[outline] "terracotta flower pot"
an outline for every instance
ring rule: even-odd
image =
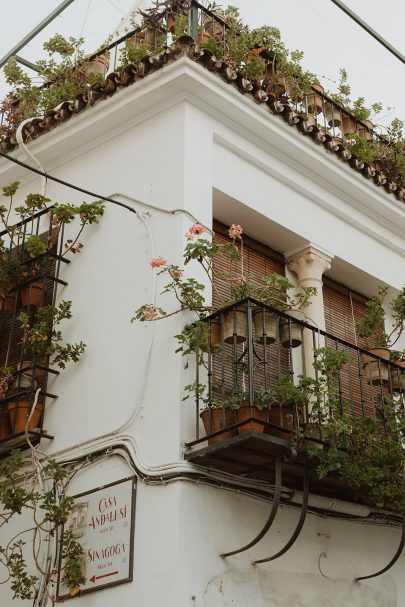
[[[21,290],[21,300],[22,306],[34,306],[38,307],[41,303],[42,295],[44,284],[42,280],[37,280],[30,283]]]
[[[369,120],[363,120],[362,123],[366,126],[362,126],[362,124],[359,124],[358,131],[358,133],[368,141],[372,141],[373,139],[373,132],[374,124]]]
[[[306,95],[306,97],[308,112],[313,115],[318,114],[322,111],[323,107],[323,97],[320,95],[318,95],[314,92]],[[325,89],[318,83],[313,85],[313,89],[318,92],[323,93]]]
[[[291,325],[287,319],[282,319],[280,322],[280,340],[281,344],[285,347],[290,347],[294,348],[299,347],[302,343],[302,331],[301,325],[294,323],[293,319],[302,320],[302,322],[305,318],[304,312],[298,310],[289,312],[289,316],[292,318]]]
[[[13,313],[15,309],[15,304],[17,295],[16,291],[12,293],[6,294],[5,296],[0,298],[0,311],[7,314]]]
[[[167,20],[166,25],[168,33],[169,32],[174,33],[176,25],[176,14],[172,12],[168,12],[166,16]]]
[[[8,413],[6,408],[2,407],[0,415],[0,441],[7,440],[11,435],[11,427],[9,417],[8,418]]]
[[[234,310],[230,310],[224,313],[224,343],[233,343],[235,338],[237,344],[245,341],[247,337],[247,317],[246,308],[241,307]]]
[[[235,411],[229,409],[211,408],[212,410],[206,409],[201,412],[200,417],[203,423],[206,435],[212,434],[236,423],[236,416]],[[211,445],[225,440],[237,434],[236,429],[226,431],[215,437],[208,439],[208,444]],[[210,418],[210,412],[211,414],[211,421]]]
[[[291,439],[291,432],[294,427],[294,404],[288,403],[275,403],[269,408],[268,417],[269,423],[277,426],[281,426],[281,429],[275,428],[266,428],[265,432],[270,435],[287,440]],[[298,419],[297,424],[298,426]]]
[[[324,108],[324,113],[328,123],[330,127],[340,127],[342,121],[341,112],[336,106],[329,102],[326,102]]]
[[[109,61],[106,55],[102,54],[97,56],[86,63],[85,70],[86,76],[89,76],[91,74],[99,74],[103,76],[106,74],[108,66]]]
[[[342,113],[342,124],[341,129],[344,134],[347,135],[351,134],[356,132],[358,124],[355,118],[346,114]]]
[[[212,348],[221,346],[221,322],[220,318],[214,318],[210,323],[210,344]]]
[[[265,425],[257,422],[246,421],[248,422],[238,427],[238,434],[246,433],[252,431],[263,433]],[[237,417],[239,423],[244,420],[248,420],[251,418],[252,414],[250,406],[241,406],[237,411]],[[260,409],[254,406],[253,409],[253,417],[262,421],[266,422],[267,409]]]
[[[206,31],[202,31],[204,32],[199,32],[197,38],[197,43],[199,44],[207,42],[211,37],[212,37],[210,33]]]
[[[370,385],[387,385],[389,382],[389,365],[383,362],[365,354],[361,354],[363,365],[364,376]],[[378,347],[380,348],[370,348],[369,350],[370,354],[374,354],[388,361],[390,357],[390,352],[388,348]]]
[[[395,391],[404,391],[405,393],[405,361],[399,361],[395,363],[404,369],[402,372],[395,367],[391,367],[391,375],[392,389]]]
[[[8,402],[8,414],[11,427],[13,434],[21,433],[25,431],[27,419],[30,413],[30,406],[28,400],[23,398],[17,402]],[[44,404],[38,402],[30,421],[29,428],[31,430],[38,428],[43,411]]]
[[[256,308],[253,312],[253,322],[255,330],[255,337],[256,341],[262,344],[265,343],[270,345],[276,341],[277,337],[278,318],[276,314],[271,312],[264,308]]]

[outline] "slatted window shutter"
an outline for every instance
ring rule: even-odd
[[[244,274],[259,278],[274,273],[285,275],[285,260],[281,254],[258,242],[244,235],[243,240]],[[255,390],[265,385],[274,387],[278,383],[281,373],[288,373],[289,367],[288,349],[281,347],[279,340],[275,344],[267,345],[266,373],[260,364],[255,364],[254,379]],[[230,363],[224,365],[223,361],[233,359],[233,346],[229,344],[224,344],[223,356],[213,357],[213,378],[222,378],[217,382],[221,387],[222,392],[231,392],[235,387],[235,370]],[[229,272],[229,260],[224,258],[216,258],[214,265],[214,280],[213,297],[214,305],[220,307],[229,302],[231,293],[229,283],[223,276]],[[221,224],[215,222],[214,226],[215,234],[213,241],[219,244],[229,244],[231,241],[228,234],[228,229]],[[235,278],[242,275],[241,262],[235,262],[232,273]],[[263,360],[263,346],[255,342],[255,353]],[[244,345],[238,345],[238,355],[242,354]],[[242,389],[239,372],[239,389]],[[244,385],[246,391],[249,387]]]
[[[337,337],[360,347],[366,348],[365,340],[357,336],[355,329],[356,324],[363,319],[367,311],[367,298],[325,277],[323,288],[323,297],[325,313],[326,331]],[[340,383],[341,395],[341,400],[348,412],[353,414],[370,416],[374,415],[374,403],[378,401],[379,392],[378,388],[369,386],[363,371],[362,361],[355,351],[348,348],[349,362],[342,370]],[[326,345],[333,348],[338,346],[334,340],[328,339]],[[337,349],[344,349],[340,345]]]

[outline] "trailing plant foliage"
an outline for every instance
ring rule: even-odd
[[[35,595],[40,576],[45,575],[47,585],[55,583],[59,575],[73,596],[86,581],[80,563],[84,556],[83,547],[68,533],[64,533],[60,541],[62,568],[49,566],[49,571],[43,571],[40,567],[38,557],[42,542],[49,542],[55,535],[60,536],[61,526],[66,523],[74,505],[73,499],[65,493],[70,479],[69,472],[52,459],[45,460],[40,464],[43,489],[38,487],[37,480],[19,451],[14,451],[0,462],[0,526],[3,538],[6,525],[11,526],[12,521],[23,514],[25,520],[30,515],[30,524],[25,523],[25,528],[16,535],[10,537],[6,543],[0,546],[0,568],[5,570],[14,599],[32,600]],[[33,554],[33,558],[26,559],[28,554]],[[4,580],[4,570],[1,574]]]
[[[405,285],[395,298],[388,304],[391,312],[392,322],[390,329],[386,333],[386,313],[383,306],[388,294],[388,288],[379,286],[378,294],[366,302],[367,312],[362,321],[356,325],[356,329],[359,336],[365,339],[368,347],[381,347],[390,348],[394,346],[400,338],[405,327]]]
[[[84,38],[66,38],[58,33],[44,43],[43,47],[47,54],[47,58],[39,61],[35,65],[38,76],[35,80],[31,79],[14,58],[9,59],[4,68],[4,72],[7,84],[13,87],[12,93],[3,101],[3,108],[6,112],[6,120],[2,123],[1,130],[2,134],[9,135],[16,126],[26,118],[43,115],[64,101],[73,100],[78,94],[85,93],[89,86],[94,83],[103,81],[101,74],[93,73],[89,69],[83,48]]]

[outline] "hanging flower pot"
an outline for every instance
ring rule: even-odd
[[[224,342],[227,343],[241,343],[245,341],[247,337],[247,312],[245,307],[239,307],[229,310],[224,313]]]
[[[44,284],[42,280],[36,280],[31,282],[22,289],[21,290],[21,300],[22,306],[34,306],[38,307],[41,303],[42,295]]]
[[[294,348],[299,347],[302,343],[302,335],[303,331],[301,325],[294,323],[294,319],[304,321],[305,317],[304,311],[299,310],[289,312],[289,316],[291,317],[291,322],[287,319],[281,319],[280,324],[280,340],[281,344],[285,347],[290,347]]]
[[[15,402],[8,402],[8,412],[12,433],[15,434],[25,432],[26,424],[31,411],[31,406],[26,398],[23,398]],[[29,424],[29,431],[39,427],[40,422],[44,407],[43,403],[37,403]]]
[[[246,424],[238,427],[238,434],[243,434],[252,431],[263,433],[265,427],[264,423],[254,421],[250,421],[252,417],[262,421],[266,423],[267,413],[267,408],[260,409],[254,405],[252,409],[249,405],[241,406],[237,411],[237,416],[238,422],[242,421],[247,420]]]
[[[220,347],[222,342],[221,335],[222,330],[221,329],[221,322],[220,318],[215,318],[211,320],[210,325],[210,344],[209,344],[212,348],[219,347]]]
[[[380,360],[375,359],[367,354],[361,354],[363,365],[364,376],[370,385],[387,385],[389,382],[389,365]],[[370,354],[374,354],[385,360],[389,361],[390,357],[390,349],[383,347],[369,348]]]
[[[403,368],[403,371],[395,367],[391,366],[391,375],[392,389],[395,391],[405,391],[405,361],[396,361],[397,365]]]
[[[206,435],[212,434],[236,423],[236,412],[227,408],[213,408],[209,409],[207,408],[201,412],[200,417],[203,423]],[[226,431],[219,435],[208,439],[208,445],[223,441],[236,435],[236,429],[231,429],[233,430]]]
[[[318,95],[314,92],[307,95],[306,96],[307,107],[310,114],[316,115],[322,112],[323,106],[323,97],[320,95]],[[316,91],[320,93],[324,93],[324,89],[319,83],[315,83],[312,88]]]
[[[324,113],[328,123],[330,127],[340,127],[342,121],[341,116],[341,111],[333,104],[329,102],[326,102],[324,108]]]
[[[358,129],[358,133],[368,141],[372,141],[373,139],[373,132],[374,124],[369,120],[363,120],[361,125],[360,123]],[[362,124],[365,125],[366,126],[362,126]]]
[[[342,132],[346,135],[352,134],[356,132],[358,124],[354,117],[351,116],[347,114],[343,113],[342,116],[342,124],[341,128]]]
[[[87,77],[91,74],[99,74],[103,76],[106,74],[109,62],[108,58],[105,54],[101,54],[96,56],[85,64],[85,72]]]
[[[256,308],[253,312],[253,322],[255,329],[255,340],[263,345],[265,343],[269,345],[275,342],[277,338],[278,323],[278,319],[277,315],[264,308]]]
[[[16,298],[17,296],[17,292],[12,292],[14,293],[10,293],[6,294],[0,298],[0,311],[6,313],[13,313],[15,309]]]
[[[175,33],[176,23],[176,14],[172,12],[168,12],[166,16],[166,23],[167,31],[171,33]]]
[[[198,44],[205,43],[212,37],[210,33],[206,31],[202,31],[204,32],[199,32],[197,38],[197,42]]]

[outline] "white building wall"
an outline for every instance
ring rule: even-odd
[[[286,539],[298,516],[298,510],[284,505],[268,537],[253,550],[223,561],[218,553],[243,545],[257,533],[266,518],[270,504],[248,495],[206,485],[211,474],[201,468],[201,483],[184,481],[198,469],[183,460],[183,444],[193,438],[195,415],[193,403],[182,403],[183,386],[193,380],[193,363],[185,370],[185,360],[174,354],[174,337],[187,319],[178,314],[155,325],[130,324],[131,313],[142,304],[152,302],[154,286],[150,261],[157,254],[179,265],[191,216],[210,227],[213,216],[228,223],[241,223],[248,234],[286,254],[310,241],[335,256],[330,275],[370,295],[381,282],[397,290],[402,286],[405,239],[400,230],[405,223],[404,209],[396,200],[345,167],[321,149],[198,66],[183,60],[119,93],[29,145],[49,173],[109,197],[116,192],[162,209],[152,209],[122,197],[118,198],[143,214],[141,218],[108,202],[100,224],[89,228],[84,238],[85,249],[62,272],[69,285],[59,289],[59,298],[72,299],[74,319],[65,325],[67,341],[83,340],[88,346],[82,360],[61,373],[48,387],[60,397],[47,405],[45,427],[55,440],[41,443],[42,451],[64,460],[115,447],[132,460],[131,467],[118,458],[108,457],[77,475],[70,492],[77,493],[135,473],[139,477],[136,509],[134,582],[74,599],[77,606],[138,605],[142,607],[208,607],[243,606],[306,607],[315,604],[327,607],[364,606],[405,607],[405,590],[401,573],[404,556],[388,575],[361,584],[353,582],[354,576],[371,573],[388,563],[398,546],[400,530],[366,524],[361,520],[338,520],[309,515],[300,538],[290,552],[275,563],[252,567],[251,559],[270,555]],[[17,178],[23,181],[20,195],[40,188],[40,180],[2,160],[0,174],[4,184]],[[47,194],[52,200],[78,202],[89,198],[48,181]],[[0,605],[10,604],[10,595],[5,586],[0,587]],[[216,474],[216,481],[238,485],[237,479]],[[171,310],[174,302],[158,296],[158,304]],[[363,210],[368,195],[371,208]],[[157,293],[164,286],[158,278]]]

